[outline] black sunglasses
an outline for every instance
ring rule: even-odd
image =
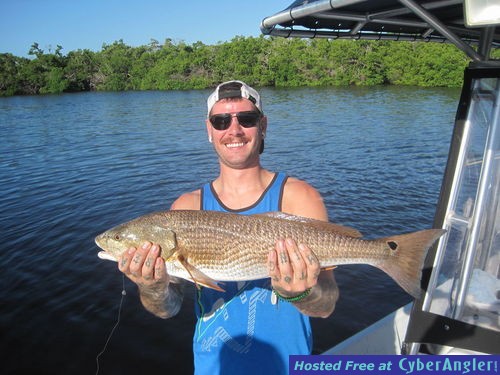
[[[237,117],[239,123],[242,127],[246,128],[250,128],[256,126],[261,117],[261,113],[254,111],[245,111],[232,114],[228,113],[215,114],[209,117],[209,120],[212,126],[217,130],[225,130],[229,128],[231,124],[233,117]]]

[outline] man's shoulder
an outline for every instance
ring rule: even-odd
[[[307,197],[310,193],[314,195],[319,194],[315,188],[305,181],[299,179],[294,177],[288,177],[285,186],[285,191],[287,195],[292,195],[292,198],[297,198],[303,196]]]
[[[171,208],[173,210],[200,210],[201,190],[199,189],[194,191],[185,193],[180,196],[172,203]]]
[[[283,193],[282,207],[283,211],[296,215],[314,218],[320,220],[327,220],[328,218],[327,212],[320,194],[315,188],[308,183],[302,180],[293,177],[289,177],[286,182]]]

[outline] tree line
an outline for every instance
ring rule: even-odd
[[[386,84],[443,87],[455,87],[461,85],[464,69],[470,60],[460,51],[450,44],[411,42],[310,39],[295,39],[237,36],[230,41],[207,46],[201,42],[189,44],[168,39],[162,44],[152,39],[149,44],[137,47],[128,46],[121,40],[105,45],[97,52],[86,49],[62,53],[63,47],[58,45],[54,51],[46,52],[35,42],[28,51],[31,58],[18,57],[8,53],[0,53],[0,96],[88,91],[156,90],[200,89],[214,86],[221,82],[232,79],[241,79],[253,85],[283,87],[315,86],[375,85]]]

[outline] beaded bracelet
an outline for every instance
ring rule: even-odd
[[[308,288],[303,292],[296,296],[290,297],[285,297],[281,295],[274,289],[273,288],[273,293],[281,300],[287,302],[295,302],[299,301],[303,299],[309,295],[312,289],[313,288]]]

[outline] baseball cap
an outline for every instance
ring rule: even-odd
[[[259,94],[256,90],[249,86],[245,83],[241,81],[236,80],[232,80],[219,84],[211,95],[207,98],[208,115],[213,107],[219,100],[226,98],[245,98],[251,101],[258,109],[263,114],[261,98]]]

